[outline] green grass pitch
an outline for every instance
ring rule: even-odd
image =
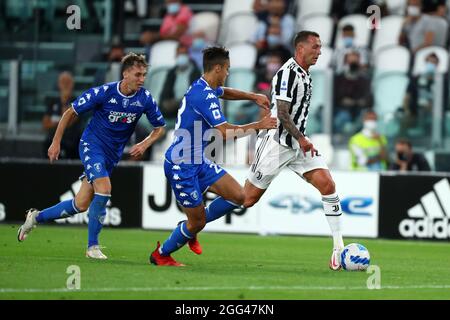
[[[363,272],[332,271],[328,269],[328,262],[331,252],[331,238],[317,237],[275,236],[264,237],[253,235],[202,233],[199,238],[204,248],[203,255],[197,256],[184,247],[173,255],[177,260],[188,265],[183,268],[149,266],[148,257],[157,240],[165,240],[169,233],[134,229],[116,230],[105,228],[100,239],[109,258],[106,262],[86,259],[84,255],[87,227],[38,226],[24,243],[18,243],[16,237],[17,225],[0,225],[0,299],[168,299],[173,300],[206,299],[430,299],[450,299],[450,243],[356,239],[345,239],[346,243],[359,242],[365,245],[371,253],[371,264],[379,266],[381,273],[381,289],[369,290],[366,283],[370,274]],[[68,290],[66,284],[69,275],[66,269],[72,265],[78,266],[80,270],[80,290]]]

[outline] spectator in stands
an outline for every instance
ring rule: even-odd
[[[160,33],[150,30],[146,30],[141,33],[140,40],[141,44],[145,46],[148,62],[150,58],[150,49],[152,44],[161,40],[175,40],[179,41],[185,45],[190,46],[192,41],[192,37],[188,32],[189,25],[192,18],[193,14],[189,6],[183,4],[181,0],[165,0],[166,8],[166,14],[163,19],[159,32]]]
[[[193,41],[192,39],[192,44],[189,49],[189,54],[190,58],[194,61],[196,65],[199,70],[203,70],[203,51],[205,48],[213,45],[214,44],[208,41],[205,33],[201,31],[198,32],[192,34]]]
[[[420,130],[419,134],[423,134],[422,130],[429,131],[431,128],[431,117],[434,101],[434,89],[435,75],[439,62],[438,56],[432,52],[426,56],[426,65],[425,72],[416,76],[411,77],[405,96],[403,105],[404,109],[404,115],[402,123],[402,134],[409,128],[421,129]]]
[[[363,121],[363,127],[361,131],[350,138],[349,147],[351,155],[351,166],[353,170],[366,171],[376,171],[385,170],[387,167],[387,153],[386,148],[387,142],[386,138],[378,133],[377,128],[377,115],[374,111],[370,110],[364,114]]]
[[[335,76],[334,87],[334,128],[335,132],[342,132],[349,133],[353,131],[355,120],[359,119],[362,110],[367,109],[372,107],[371,83],[367,70],[361,66],[360,55],[357,51],[346,53],[345,57],[344,72]]]
[[[278,46],[282,46],[288,50],[292,50],[292,41],[295,30],[295,18],[286,12],[286,5],[284,0],[269,0],[267,5],[268,13],[267,17],[259,22],[256,33],[254,38],[255,44],[258,49],[274,48]]]
[[[343,45],[342,47],[337,46],[333,53],[331,64],[332,67],[337,74],[344,72],[345,56],[350,52],[355,52],[355,51],[359,53],[360,67],[366,69],[368,68],[369,58],[369,54],[368,49],[364,47],[356,46],[355,41],[355,34],[354,27],[349,24],[343,26],[342,31],[342,38],[336,41],[342,41]]]
[[[447,32],[448,24],[443,18],[422,13],[422,4],[421,0],[408,0],[408,3],[406,15],[399,38],[399,44],[402,45],[407,46],[414,55],[419,50],[425,47],[432,46],[438,46],[445,47],[447,40]]]
[[[112,45],[107,57],[108,65],[107,69],[98,69],[95,75],[94,81],[94,85],[100,85],[106,83],[117,81],[121,78],[121,60],[125,55],[125,51],[123,46],[119,44],[114,44],[116,45]]]
[[[425,157],[421,154],[413,152],[412,144],[409,140],[401,138],[396,142],[395,149],[396,155],[395,162],[390,165],[390,170],[405,171],[430,171],[431,169],[429,164]]]
[[[73,92],[74,84],[74,80],[71,73],[65,71],[59,75],[58,80],[59,97],[55,99],[49,99],[47,106],[47,110],[42,120],[43,129],[47,131],[47,136],[43,148],[43,153],[44,157],[47,157],[47,151],[52,142],[53,137],[56,131],[57,126],[64,112],[71,107],[71,103],[75,98]],[[79,159],[78,150],[78,144],[81,137],[82,129],[82,122],[79,118],[68,125],[61,142],[61,148],[60,159]]]
[[[169,70],[164,83],[160,101],[160,107],[167,124],[167,129],[170,129],[174,127],[179,105],[185,93],[193,81],[199,78],[201,74],[194,62],[189,58],[188,51],[188,47],[180,43],[177,49],[176,66]]]
[[[265,94],[269,99],[271,95],[271,83],[273,78],[276,73],[281,67],[283,64],[283,58],[281,52],[273,51],[268,53],[267,57],[266,62],[261,68],[257,69],[256,90],[259,93]]]

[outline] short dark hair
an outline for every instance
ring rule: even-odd
[[[212,70],[215,65],[221,65],[223,66],[229,58],[229,52],[225,47],[219,46],[215,46],[213,47],[209,47],[203,50],[203,66],[204,72],[207,72]]]
[[[396,144],[398,144],[406,145],[410,148],[408,149],[412,149],[412,145],[410,140],[406,138],[399,138],[396,142]]]
[[[297,33],[294,38],[294,48],[296,48],[298,44],[302,42],[302,43],[307,42],[308,38],[311,36],[315,37],[319,37],[321,36],[317,33],[313,31],[310,31],[304,30]]]
[[[354,31],[354,29],[353,25],[349,24],[347,24],[343,26],[342,31]]]
[[[123,57],[121,62],[122,64],[122,72],[134,66],[135,65],[143,66],[147,68],[148,66],[145,56],[140,54],[139,55],[135,53],[131,52],[129,53]]]

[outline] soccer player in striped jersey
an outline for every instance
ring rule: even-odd
[[[278,125],[276,129],[266,131],[259,135],[256,147],[256,153],[244,187],[245,198],[244,207],[251,207],[259,200],[274,179],[286,166],[312,185],[321,193],[324,211],[332,232],[333,240],[333,250],[329,265],[332,270],[340,270],[340,252],[343,248],[344,244],[341,232],[340,219],[342,212],[339,197],[336,190],[334,181],[322,156],[306,135],[306,127],[312,92],[312,83],[309,68],[316,63],[321,53],[321,42],[318,34],[311,31],[301,31],[294,37],[295,56],[288,60],[275,75],[272,81],[272,115],[278,117]]]
[[[113,170],[120,160],[125,146],[133,132],[140,117],[144,114],[155,129],[142,141],[134,145],[130,150],[130,156],[140,156],[158,139],[164,134],[165,121],[155,101],[148,90],[143,88],[148,66],[144,56],[131,53],[123,58],[122,63],[123,77],[121,81],[109,83],[86,91],[75,100],[72,105],[63,115],[59,123],[52,143],[48,150],[48,156],[51,162],[58,160],[61,139],[68,124],[81,114],[93,110],[93,116],[83,134],[79,144],[79,154],[85,171],[80,178],[82,185],[74,199],[61,202],[52,207],[40,211],[36,209],[28,209],[26,221],[18,230],[18,240],[23,241],[36,225],[63,218],[69,217],[89,209],[88,236],[88,246],[85,257],[97,259],[108,259],[99,248],[99,236],[106,214],[106,205],[111,196],[111,184],[110,177]]]

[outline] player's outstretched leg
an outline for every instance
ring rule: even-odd
[[[110,195],[101,194],[95,193],[94,197],[89,208],[89,212],[88,214],[89,218],[88,227],[88,248],[86,252],[86,257],[90,258],[99,259],[107,259],[107,256],[102,253],[99,246],[98,237],[103,225],[104,219],[106,215],[106,205],[109,199],[110,199]]]
[[[25,223],[19,228],[18,233],[18,239],[20,242],[25,240],[27,236],[37,224],[45,223],[51,221],[53,221],[57,219],[69,217],[81,211],[76,207],[75,202],[75,198],[71,200],[63,201],[52,207],[45,209],[41,211],[33,208],[28,210],[27,213]]]
[[[336,192],[335,184],[328,169],[316,169],[303,174],[307,181],[317,188],[322,195],[322,201],[325,214],[332,233],[333,241],[333,249],[329,264],[330,269],[336,271],[341,269],[340,254],[344,246],[341,230],[341,219],[342,212],[339,198]]]

